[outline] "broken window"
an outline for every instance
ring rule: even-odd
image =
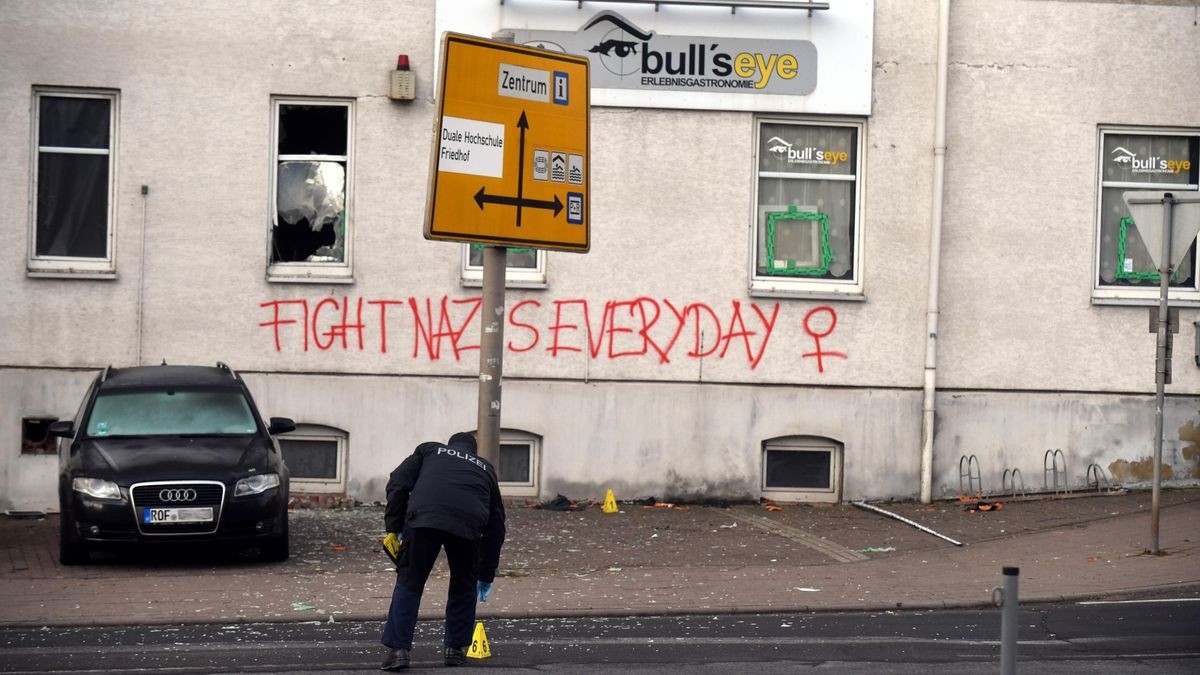
[[[34,90],[35,145],[33,175],[36,197],[33,204],[29,269],[33,273],[89,273],[110,276],[113,271],[112,254],[112,198],[117,94],[85,91]]]
[[[58,420],[53,417],[24,417],[22,421],[22,433],[21,454],[55,454],[57,450],[56,438],[49,433],[50,424]]]
[[[859,221],[861,146],[861,124],[805,124],[775,119],[762,119],[757,125],[755,249],[753,253],[752,290],[763,294],[798,292],[832,292],[861,293],[858,254],[860,244]]]
[[[274,218],[271,230],[270,273],[273,278],[324,276],[349,276],[349,217],[347,204],[350,176],[352,105],[350,101],[300,101],[276,99],[275,135]]]

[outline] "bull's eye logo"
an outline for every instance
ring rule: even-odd
[[[1117,147],[1112,151],[1113,161],[1119,164],[1124,164],[1128,165],[1132,163],[1132,160],[1136,158],[1136,154],[1129,151],[1122,147]]]
[[[587,51],[600,54],[603,56],[610,56],[614,55],[618,58],[623,58],[637,53],[637,43],[631,41],[608,39],[593,47]]]
[[[601,65],[612,74],[619,76],[632,75],[641,71],[641,63],[638,50],[638,41],[647,42],[654,36],[652,32],[644,32],[614,13],[605,11],[599,14],[584,26],[581,31],[586,31],[599,24],[606,23],[614,26],[601,36],[601,40],[587,51],[598,54]]]
[[[791,143],[789,143],[778,137],[773,137],[767,141],[767,150],[782,157],[787,155],[788,150],[793,147]]]

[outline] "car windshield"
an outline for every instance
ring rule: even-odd
[[[87,434],[93,436],[251,434],[256,432],[256,423],[247,400],[240,390],[231,389],[225,390],[171,389],[103,392],[98,395],[88,421]]]

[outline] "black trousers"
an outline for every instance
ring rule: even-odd
[[[385,645],[392,648],[411,649],[419,607],[425,584],[441,550],[445,550],[450,572],[450,577],[446,608],[444,645],[464,649],[470,645],[475,619],[477,593],[475,565],[479,555],[479,541],[462,538],[441,530],[426,528],[410,528],[405,531],[404,546],[397,563],[397,577],[387,621],[381,641]]]

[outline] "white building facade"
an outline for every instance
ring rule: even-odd
[[[939,2],[835,0],[773,8],[547,0],[416,0],[398,3],[246,2],[0,0],[0,148],[0,280],[0,510],[56,510],[57,444],[44,433],[50,420],[72,418],[91,379],[106,365],[227,363],[246,378],[264,415],[293,417],[301,428],[284,441],[294,489],[379,501],[387,475],[417,443],[475,427],[479,376],[481,249],[422,237],[437,112],[438,52],[444,30],[591,54],[588,253],[512,250],[505,299],[501,475],[510,496],[598,498],[610,487],[619,498],[841,500],[953,496],[963,489],[1040,488],[1049,472],[1074,485],[1099,475],[1116,485],[1150,480],[1155,420],[1155,338],[1147,314],[1159,298],[1158,273],[1120,194],[1133,188],[1196,194],[1200,167],[1200,18],[1192,1],[964,0],[950,1],[946,57],[939,59]],[[1193,243],[1172,279],[1171,302],[1180,314],[1164,411],[1163,475],[1170,486],[1200,479],[1200,271]],[[403,54],[416,82],[412,101],[389,98],[389,79]]]

